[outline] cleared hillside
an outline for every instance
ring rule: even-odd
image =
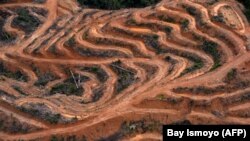
[[[115,6],[99,7],[85,3],[80,4],[73,0],[15,0],[0,3],[0,140],[117,140],[161,140],[161,124],[250,124],[250,27],[241,4],[234,0],[180,0],[144,1],[149,3],[138,6],[121,3]]]

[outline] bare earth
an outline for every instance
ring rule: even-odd
[[[36,3],[29,0],[17,0],[10,3],[0,4],[0,21],[4,21],[2,30],[16,38],[7,42],[0,40],[0,83],[0,113],[4,113],[5,116],[0,115],[0,131],[0,140],[52,140],[53,137],[66,139],[109,140],[114,136],[114,140],[125,140],[138,141],[150,140],[157,141],[162,139],[159,129],[161,124],[176,124],[186,122],[193,124],[250,124],[250,27],[239,3],[233,0],[213,2],[209,0],[163,0],[155,6],[137,9],[125,9],[113,11],[81,8],[74,0],[48,0],[44,3]],[[27,9],[30,15],[36,18],[40,22],[33,31],[27,32],[19,25],[14,24],[18,14],[17,9]],[[25,132],[11,132],[11,121],[5,124],[3,117],[10,117],[25,125]],[[46,118],[60,114],[60,119],[54,123]],[[8,130],[1,126],[9,124]],[[137,122],[143,122],[143,126]],[[142,132],[139,128],[143,128]]]

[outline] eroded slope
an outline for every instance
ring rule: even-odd
[[[242,7],[236,1],[176,0],[163,0],[156,5],[138,9],[125,9],[113,11],[81,8],[74,1],[48,0],[41,3],[28,1],[0,4],[0,77],[0,96],[1,100],[0,111],[22,124],[27,126],[26,133],[11,135],[9,131],[1,130],[0,138],[12,140],[17,139],[28,140],[32,139],[45,140],[66,138],[75,139],[100,140],[104,139],[127,140],[149,139],[159,140],[161,124],[249,124],[250,76],[250,44],[249,24],[242,11]],[[5,129],[8,124],[4,124]]]

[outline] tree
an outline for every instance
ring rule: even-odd
[[[246,8],[244,12],[249,21],[250,21],[250,1],[248,0],[237,0],[242,3],[245,7]]]
[[[87,7],[102,9],[115,10],[123,8],[130,8],[143,7],[155,4],[160,1],[158,0],[78,0],[79,4],[83,6],[89,6]]]
[[[57,137],[53,135],[50,140],[51,141],[58,141]]]

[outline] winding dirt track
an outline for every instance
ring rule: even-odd
[[[163,0],[154,6],[138,9],[127,9],[112,11],[80,8],[75,1],[53,0],[47,0],[44,4],[26,3],[0,4],[0,11],[9,11],[10,15],[4,22],[3,30],[16,36],[15,40],[10,43],[0,43],[0,64],[4,64],[5,68],[10,72],[20,71],[22,78],[27,77],[27,81],[21,81],[0,72],[0,110],[15,117],[19,120],[43,129],[39,131],[23,134],[11,134],[4,132],[0,132],[0,140],[13,140],[17,139],[28,140],[36,139],[47,140],[53,135],[72,135],[85,136],[90,140],[96,140],[114,134],[119,128],[121,123],[128,120],[150,117],[165,124],[173,123],[184,120],[188,120],[193,124],[250,124],[249,110],[250,106],[250,73],[242,76],[241,72],[250,69],[246,64],[250,62],[250,53],[247,49],[247,41],[249,37],[248,23],[236,1],[222,1],[209,5],[204,2],[199,3],[193,0]],[[5,102],[15,107],[24,107],[30,104],[37,105],[41,104],[47,106],[50,112],[59,114],[66,119],[78,118],[77,123],[53,125],[35,117],[28,116],[5,106]],[[31,15],[39,19],[41,23],[32,33],[28,34],[19,28],[12,25],[13,20],[18,16],[15,12],[14,7],[29,9]],[[225,23],[219,23],[213,20],[214,16],[218,16],[218,11],[224,6],[230,6],[237,16],[242,29],[237,30]],[[69,82],[69,78],[74,80],[71,85],[83,90],[80,95],[69,94],[62,92],[53,93],[54,88]],[[124,138],[131,140],[161,140],[159,133],[149,133],[139,134]],[[225,79],[230,71],[235,68],[239,71],[236,82],[227,83]],[[207,48],[215,47],[219,57],[201,47],[209,41]],[[45,10],[47,14],[43,15],[31,8],[39,8]],[[111,125],[110,121],[116,121],[113,128],[101,125],[106,123]],[[45,78],[46,84],[37,86],[37,82],[44,81]],[[190,12],[187,7],[191,7],[194,13]],[[53,80],[46,75],[54,75]],[[104,132],[99,132],[98,128],[102,128]],[[180,91],[188,89],[193,91]],[[196,87],[202,87],[197,90]]]

